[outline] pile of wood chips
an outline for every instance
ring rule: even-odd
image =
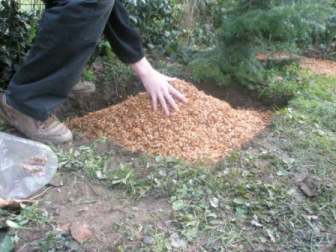
[[[177,81],[172,84],[187,96],[188,104],[180,104],[180,111],[175,113],[168,117],[160,110],[156,112],[152,112],[150,99],[146,93],[141,93],[121,103],[87,115],[83,117],[71,119],[68,124],[73,129],[83,131],[88,138],[106,137],[132,151],[146,152],[151,154],[175,157],[190,161],[216,161],[222,158],[232,150],[240,148],[265,128],[271,122],[271,112],[263,110],[234,109],[226,102],[205,94],[190,83],[183,81]]]

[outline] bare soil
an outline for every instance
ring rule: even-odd
[[[122,245],[133,251],[132,248],[138,247],[144,238],[145,230],[153,227],[167,230],[170,225],[168,221],[171,214],[171,208],[167,198],[147,198],[140,201],[134,201],[123,191],[113,188],[113,190],[105,185],[96,184],[91,181],[80,171],[63,171],[61,170],[54,179],[51,184],[48,191],[43,197],[39,199],[39,207],[48,211],[49,224],[30,228],[19,232],[20,242],[17,246],[17,250],[22,252],[41,251],[36,242],[46,237],[46,233],[53,230],[55,228],[63,233],[65,237],[70,235],[70,226],[75,223],[86,225],[92,231],[93,235],[90,240],[80,245],[78,251],[86,251],[90,252],[101,251],[117,251],[118,246]],[[109,163],[111,170],[122,163],[136,161],[134,158],[136,154],[127,152],[111,143],[99,143],[95,150],[102,154],[111,153],[113,163]],[[77,139],[75,146],[88,142],[84,139]],[[133,231],[138,229],[138,233]]]

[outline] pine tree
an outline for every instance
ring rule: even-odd
[[[314,31],[325,29],[327,18],[335,11],[327,1],[297,0],[238,0],[234,8],[223,18],[221,27],[218,33],[218,42],[215,49],[198,58],[191,63],[192,68],[199,79],[205,78],[209,78],[218,82],[222,85],[227,85],[231,83],[238,83],[251,89],[257,89],[262,90],[268,83],[269,65],[265,64],[257,59],[256,55],[260,52],[266,52],[270,53],[280,51],[296,52],[312,44]],[[201,66],[209,66],[211,70],[206,70]]]

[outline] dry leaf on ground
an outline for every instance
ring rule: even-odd
[[[71,223],[70,231],[71,235],[75,241],[79,242],[77,243],[82,243],[89,240],[93,238],[94,234],[93,233],[89,228],[87,224],[77,223],[73,223],[72,225]]]

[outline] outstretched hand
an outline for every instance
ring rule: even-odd
[[[145,57],[143,59],[136,63],[131,66],[137,74],[141,80],[146,90],[150,96],[152,101],[152,107],[156,112],[159,103],[167,116],[171,114],[172,111],[178,111],[178,106],[175,99],[177,99],[182,102],[186,103],[187,101],[186,97],[180,92],[172,86],[169,82],[176,80],[175,78],[172,78],[160,73],[152,67]]]

